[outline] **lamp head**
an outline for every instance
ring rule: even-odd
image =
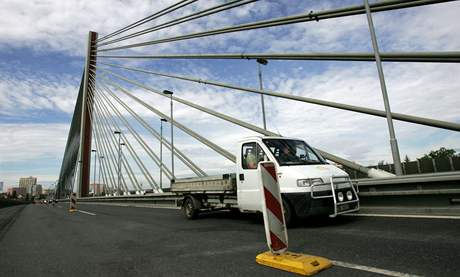
[[[268,64],[268,60],[267,60],[263,58],[257,58],[256,60],[259,64],[266,65]]]

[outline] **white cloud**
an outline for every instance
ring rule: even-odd
[[[57,110],[67,113],[72,113],[74,108],[78,91],[78,81],[70,76],[62,75],[58,77],[56,75],[45,78],[41,76],[23,72],[16,71],[14,75],[10,73],[2,72],[0,79],[0,115],[17,116],[24,116],[33,111],[46,110],[50,111]]]
[[[8,184],[14,184],[18,181],[20,177],[32,175],[36,176],[40,176],[39,182],[56,180],[59,173],[59,169],[66,143],[69,126],[68,124],[10,124],[0,123],[0,129],[2,134],[0,138],[0,178]],[[9,168],[8,172],[5,168]]]

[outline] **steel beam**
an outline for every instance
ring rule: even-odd
[[[95,50],[99,52],[118,50],[131,48],[135,48],[158,44],[191,39],[212,36],[222,34],[244,31],[265,28],[312,21],[316,21],[333,18],[356,15],[367,13],[363,4],[354,6],[325,11],[305,13],[298,15],[282,17],[268,20],[264,20],[250,23],[237,25],[200,32],[193,33],[177,36],[131,44],[124,45],[116,47]],[[455,0],[392,0],[373,3],[370,8],[372,12],[378,12],[427,5],[453,1]]]
[[[144,120],[137,114],[127,105],[124,102],[117,98],[113,98],[135,119],[148,131],[161,143],[163,144],[170,150],[172,149],[171,144],[168,140],[163,137]],[[190,169],[199,177],[204,177],[208,175],[185,155],[185,154],[176,147],[174,147],[175,155]],[[111,91],[108,87],[104,87],[106,90]]]
[[[182,0],[155,13],[142,19],[128,25],[109,34],[104,36],[97,40],[97,42],[100,42],[107,39],[134,28],[141,25],[158,18],[174,11],[178,9],[198,1],[199,0]]]
[[[212,149],[218,153],[234,163],[236,163],[236,158],[233,154],[221,147],[217,145],[180,123],[174,120],[172,122],[175,126],[194,138]],[[105,81],[112,86],[116,88],[143,106],[159,116],[160,118],[164,118],[168,120],[171,120],[167,115],[161,112],[150,105],[143,101],[139,98],[133,95],[126,90],[120,86],[113,83],[109,80]],[[115,94],[111,93],[109,94],[115,98],[119,98]]]
[[[275,133],[237,119],[212,110],[193,103],[183,99],[177,97],[173,97],[173,100],[194,108],[224,120],[235,124],[263,135],[268,136],[280,137],[280,135]],[[323,157],[327,159],[338,163],[359,171],[372,177],[381,176],[377,170],[371,170],[354,162],[344,159],[319,149],[316,149]],[[159,115],[164,117],[165,115],[131,94],[119,86],[114,85],[126,94],[149,109],[156,112]],[[165,96],[158,91],[152,89],[137,82],[128,79],[122,78],[128,82],[152,92],[161,95]],[[231,161],[236,162],[235,155],[230,154],[234,160]]]
[[[257,59],[278,60],[304,60],[327,61],[375,61],[375,54],[366,52],[299,52],[297,53],[232,53],[210,54],[173,54],[151,55],[98,55],[99,58],[122,59],[232,59],[253,60]],[[383,62],[425,62],[448,63],[460,63],[460,51],[439,51],[437,52],[383,52],[379,54]]]
[[[152,71],[141,69],[115,65],[101,62],[100,64],[126,69],[132,71],[140,72],[158,76],[173,78],[193,82],[236,90],[282,98],[301,102],[323,106],[361,113],[381,117],[386,117],[385,111],[369,108],[357,106],[312,98],[294,95],[288,93],[256,89],[252,88],[236,86],[231,84],[185,76]],[[460,131],[460,124],[454,122],[450,122],[404,114],[391,112],[393,119],[401,121],[450,130],[456,131]],[[108,69],[107,72],[111,72]]]
[[[151,185],[152,188],[155,189],[156,184],[152,177],[133,148],[132,147],[124,133],[121,133],[124,142],[126,143],[127,149],[131,156],[138,166],[144,175]],[[109,112],[102,99],[96,101],[96,104],[103,115],[104,115],[111,120],[106,120],[106,125],[110,126],[110,121],[112,124],[117,130],[121,130],[120,125],[117,124],[115,120],[108,116]],[[129,174],[131,170],[132,176],[135,176],[133,171],[128,162],[127,161],[125,166],[125,160],[123,160],[123,164],[125,167],[125,169]],[[141,190],[136,178],[136,183],[133,183],[133,188]],[[110,128],[108,132],[110,135]]]
[[[160,159],[148,145],[144,139],[135,131],[129,123],[116,108],[102,92],[103,100],[101,97],[101,105],[104,109],[107,114],[110,114],[109,107],[123,124],[133,136],[139,144],[146,152],[154,162],[158,166],[160,166]],[[170,169],[165,166],[165,170],[168,178],[171,179],[172,177],[172,173]],[[115,124],[118,129],[119,125],[115,122],[117,121],[112,120],[113,124]]]
[[[163,29],[178,25],[196,19],[214,14],[245,5],[255,2],[260,0],[234,0],[232,1],[226,1],[225,3],[193,13],[182,17],[176,18],[172,20],[135,32],[100,44],[97,46],[102,46],[111,44],[129,39],[150,33]]]

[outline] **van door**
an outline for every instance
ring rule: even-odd
[[[241,210],[261,211],[262,209],[261,187],[258,167],[258,163],[267,159],[266,155],[258,143],[254,142],[250,142],[241,144],[240,162],[238,165],[238,190],[237,188],[238,203]]]

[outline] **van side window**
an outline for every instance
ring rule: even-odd
[[[245,169],[257,169],[258,165],[259,162],[268,160],[268,159],[262,148],[256,143],[254,142],[250,142],[252,143],[246,143],[242,145],[242,168]]]
[[[257,144],[257,163],[261,162],[262,161],[268,161],[268,157],[267,156],[259,144]]]

